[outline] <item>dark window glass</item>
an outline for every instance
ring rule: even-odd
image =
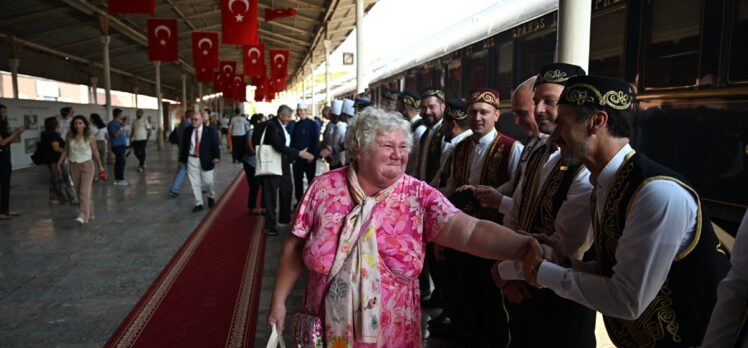
[[[459,98],[462,94],[462,73],[461,60],[457,59],[449,63],[448,67],[446,83],[447,89],[446,94],[452,97]]]
[[[647,43],[647,50],[644,74],[644,82],[645,88],[690,86],[695,85],[698,77],[701,16],[702,0],[658,0],[651,2],[650,9],[651,20],[649,29],[650,37]]]
[[[432,74],[433,80],[432,80],[434,87],[442,89],[444,89],[445,85],[444,80],[443,67],[440,65],[436,65],[432,67]]]
[[[500,98],[505,99],[510,98],[511,90],[514,86],[512,73],[513,67],[514,42],[508,42],[499,45],[497,54],[496,77],[496,84],[495,88],[500,92]]]
[[[732,40],[730,58],[729,82],[744,82],[748,81],[748,56],[748,45],[745,44],[748,42],[748,0],[737,0],[736,3],[735,16],[736,16],[732,32]]]
[[[593,13],[591,23],[590,48],[589,74],[599,75],[619,78],[623,78],[623,61],[625,18],[625,7],[610,8]]]
[[[549,30],[532,34],[523,39],[519,43],[520,51],[518,56],[523,60],[519,65],[521,66],[520,71],[519,78],[523,80],[537,74],[542,66],[554,62],[556,39],[556,32],[554,26],[554,30]]]
[[[419,91],[424,89],[428,87],[432,87],[431,73],[431,69],[429,67],[425,67],[421,69],[420,69],[418,74],[419,86]]]
[[[417,75],[415,72],[411,71],[406,76],[405,83],[405,87],[414,90],[419,91],[418,86]]]
[[[476,88],[481,87],[488,87],[488,79],[489,75],[488,66],[489,61],[488,56],[488,51],[481,51],[470,56],[469,59],[470,63],[469,82],[468,89]]]

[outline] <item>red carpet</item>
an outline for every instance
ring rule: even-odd
[[[248,191],[245,175],[242,171],[204,218],[107,343],[106,347],[253,347],[265,246],[265,235],[262,228],[263,221],[261,217],[248,214],[246,203]]]

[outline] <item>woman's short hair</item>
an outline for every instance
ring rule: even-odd
[[[391,112],[387,112],[382,109],[374,107],[368,107],[356,115],[350,122],[346,133],[345,142],[346,149],[352,157],[365,150],[377,134],[389,133],[393,131],[401,131],[405,136],[409,152],[412,147],[411,125],[408,121],[401,117],[399,113]]]
[[[54,132],[58,126],[59,122],[55,116],[51,116],[44,119],[44,130],[48,132]]]

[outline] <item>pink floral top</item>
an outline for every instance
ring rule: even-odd
[[[455,214],[459,212],[442,194],[425,183],[407,175],[403,175],[389,198],[376,205],[372,212],[372,217],[378,220],[377,245],[380,256],[380,264],[382,297],[379,347],[422,347],[420,322],[421,318],[418,276],[422,268],[427,243],[433,240]],[[318,176],[309,187],[299,207],[292,234],[306,240],[303,252],[303,261],[309,272],[302,312],[324,317],[324,300],[328,285],[327,281],[336,251],[340,232],[346,216],[353,208],[346,181],[346,167]],[[372,347],[372,344],[357,344],[356,347]]]

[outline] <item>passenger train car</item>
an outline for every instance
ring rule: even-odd
[[[655,160],[685,175],[699,193],[711,219],[730,233],[734,232],[748,205],[748,29],[748,0],[650,0],[644,1],[592,0],[589,73],[625,79],[638,88],[639,111],[634,120],[633,146]],[[553,62],[556,49],[557,1],[540,1],[526,0],[521,8],[500,3],[478,16],[447,30],[418,46],[406,55],[375,68],[369,91],[374,102],[380,102],[383,88],[411,88],[417,90],[430,86],[443,87],[448,97],[464,98],[472,86],[487,86],[500,90],[504,115],[499,126],[506,134],[522,139],[509,110],[511,88],[537,72],[542,65]],[[457,38],[450,37],[457,32],[463,33]]]

